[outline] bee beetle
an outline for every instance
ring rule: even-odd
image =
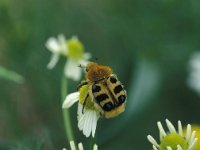
[[[115,74],[112,73],[112,69],[110,67],[97,64],[97,63],[92,62],[87,64],[86,69],[86,81],[82,82],[78,87],[78,89],[85,85],[89,85],[89,89],[85,98],[83,105],[83,110],[88,98],[88,97],[92,97],[92,100],[96,109],[99,110],[100,114],[106,117],[107,118],[111,118],[116,116],[123,112],[125,108],[125,105],[127,97],[126,92],[123,86]]]

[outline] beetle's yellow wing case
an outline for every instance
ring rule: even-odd
[[[102,114],[107,118],[115,117],[124,111],[126,98],[126,93],[123,87],[120,82],[115,75],[111,75],[106,79],[96,84],[93,84],[92,87],[92,93],[94,97],[95,106],[100,110],[101,114]]]
[[[116,75],[112,74],[113,75],[110,75],[106,81],[107,86],[110,91],[114,97],[118,104],[119,105],[125,102],[127,96],[126,95],[126,91],[125,91],[123,86],[119,80],[118,79]]]
[[[110,67],[97,64],[97,63],[92,62],[87,64],[86,71],[86,81],[82,82],[78,87],[78,89],[85,85],[89,86],[88,93],[87,95],[91,95],[89,97],[92,97],[93,104],[94,106],[100,113],[101,114],[107,118],[111,118],[116,116],[123,112],[124,110],[127,96],[123,86],[119,80],[118,79],[116,75],[112,74],[112,70]],[[87,106],[88,104],[87,100],[88,96],[86,96],[82,103]]]
[[[127,98],[126,91],[125,91],[123,86],[119,80],[118,79],[116,75],[112,74],[111,74],[106,81],[107,86],[109,90],[113,96],[113,98],[115,101],[115,107],[116,105],[115,109],[112,110],[108,112],[106,112],[105,117],[108,118],[114,117],[118,115],[123,112],[125,108],[126,98]]]

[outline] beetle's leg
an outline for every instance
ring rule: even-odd
[[[88,98],[89,97],[89,93],[88,92],[85,98],[83,103],[82,114],[84,113],[84,109]]]

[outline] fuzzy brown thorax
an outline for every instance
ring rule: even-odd
[[[111,68],[107,66],[99,65],[96,63],[92,63],[94,62],[87,64],[87,69],[86,78],[93,82],[100,80],[109,76],[112,74],[112,70]]]

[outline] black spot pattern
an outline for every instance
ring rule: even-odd
[[[110,79],[111,84],[112,83],[116,83],[117,81],[117,79],[116,78],[111,76]]]
[[[94,84],[92,87],[92,91],[93,93],[98,92],[101,90],[101,87],[97,85]]]
[[[105,104],[104,105],[103,107],[104,111],[109,111],[113,109],[114,107],[114,105],[110,102],[109,102]]]
[[[114,104],[116,107],[121,105],[122,104],[118,101],[115,101],[115,104]]]
[[[114,89],[114,93],[116,94],[122,91],[123,90],[122,85],[117,85]]]
[[[109,98],[107,94],[101,94],[99,95],[95,98],[98,103],[102,102],[100,101],[104,101],[104,100]]]
[[[118,98],[119,103],[121,104],[125,102],[126,98],[126,96],[124,95],[120,95]]]

